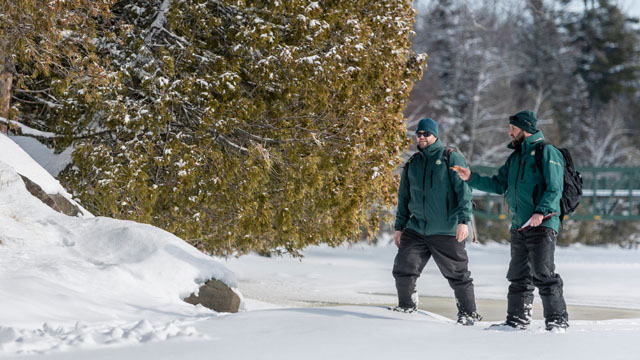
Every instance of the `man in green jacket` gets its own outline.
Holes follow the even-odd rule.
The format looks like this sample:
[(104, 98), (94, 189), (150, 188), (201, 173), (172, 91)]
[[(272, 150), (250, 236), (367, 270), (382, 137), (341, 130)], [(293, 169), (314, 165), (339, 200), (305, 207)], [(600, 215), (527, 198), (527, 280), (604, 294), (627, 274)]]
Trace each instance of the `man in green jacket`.
[(535, 161), (535, 153), (538, 144), (545, 140), (542, 132), (536, 129), (537, 120), (532, 111), (521, 111), (509, 118), (509, 134), (512, 141), (507, 147), (514, 150), (494, 177), (481, 176), (463, 167), (454, 167), (461, 179), (466, 181), (472, 187), (483, 191), (505, 195), (512, 214), (512, 221), (510, 233), (511, 249), (511, 258), (507, 278), (510, 282), (508, 297), (507, 317), (505, 323), (493, 325), (492, 328), (498, 329), (502, 328), (525, 329), (530, 326), (534, 286), (538, 287), (544, 310), (546, 329), (550, 331), (562, 331), (568, 327), (568, 316), (563, 295), (563, 282), (559, 274), (555, 273), (554, 254), (556, 242), (556, 235), (559, 227), (560, 201), (562, 196), (564, 180), (564, 161), (561, 152), (553, 146), (549, 145), (543, 147), (541, 172)]
[(419, 151), (407, 161), (402, 174), (398, 196), (398, 206), (396, 215), (394, 241), (399, 250), (394, 261), (393, 274), (400, 304), (392, 310), (411, 313), (417, 309), (418, 301), (416, 282), (431, 256), (454, 291), (458, 308), (458, 324), (471, 325), (482, 318), (476, 312), (474, 289), (468, 266), (468, 259), (464, 241), (469, 233), (467, 224), (471, 217), (471, 189), (446, 165), (466, 166), (464, 158), (457, 151), (451, 151), (448, 156), (442, 143), (438, 138), (438, 127), (436, 122), (429, 118), (420, 120), (416, 133)]

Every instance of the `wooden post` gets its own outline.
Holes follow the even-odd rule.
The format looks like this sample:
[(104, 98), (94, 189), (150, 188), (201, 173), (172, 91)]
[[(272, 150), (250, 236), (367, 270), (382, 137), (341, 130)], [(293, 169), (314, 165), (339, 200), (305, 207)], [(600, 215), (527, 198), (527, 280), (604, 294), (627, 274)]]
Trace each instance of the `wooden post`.
[[(11, 93), (12, 81), (13, 77), (12, 73), (7, 71), (0, 74), (0, 117), (8, 120), (9, 114)], [(8, 124), (4, 123), (0, 123), (0, 132), (7, 134), (8, 130)]]

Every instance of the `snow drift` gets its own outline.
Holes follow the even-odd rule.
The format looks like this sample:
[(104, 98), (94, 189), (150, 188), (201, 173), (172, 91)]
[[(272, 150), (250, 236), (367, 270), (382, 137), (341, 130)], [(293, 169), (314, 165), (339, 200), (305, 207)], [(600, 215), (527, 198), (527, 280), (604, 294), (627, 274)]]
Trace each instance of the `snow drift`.
[(182, 300), (211, 278), (219, 279), (237, 292), (235, 276), (227, 268), (170, 233), (154, 227), (133, 222), (93, 216), (85, 210), (81, 218), (67, 216), (54, 211), (28, 192), (20, 176), (24, 175), (50, 193), (57, 193), (71, 199), (70, 195), (43, 169), (19, 147), (4, 135), (0, 135), (0, 349), (27, 352), (63, 347), (70, 344), (145, 341), (181, 335), (192, 336), (196, 332), (191, 328), (181, 329), (175, 315), (184, 317), (216, 316), (215, 312), (200, 306), (189, 305)]

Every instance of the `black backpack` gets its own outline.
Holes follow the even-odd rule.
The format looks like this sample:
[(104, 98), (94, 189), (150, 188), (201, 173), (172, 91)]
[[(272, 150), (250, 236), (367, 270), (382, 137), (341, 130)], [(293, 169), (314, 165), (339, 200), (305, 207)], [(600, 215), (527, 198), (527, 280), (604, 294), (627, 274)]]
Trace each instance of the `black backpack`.
[[(565, 215), (574, 212), (580, 203), (582, 193), (583, 179), (580, 173), (575, 170), (574, 164), (572, 158), (568, 149), (564, 148), (557, 148), (562, 154), (564, 161), (564, 185), (562, 195), (560, 202), (560, 220), (562, 221)], [(542, 159), (544, 146), (552, 144), (542, 141), (536, 146), (535, 155), (535, 162), (541, 173), (543, 172)]]

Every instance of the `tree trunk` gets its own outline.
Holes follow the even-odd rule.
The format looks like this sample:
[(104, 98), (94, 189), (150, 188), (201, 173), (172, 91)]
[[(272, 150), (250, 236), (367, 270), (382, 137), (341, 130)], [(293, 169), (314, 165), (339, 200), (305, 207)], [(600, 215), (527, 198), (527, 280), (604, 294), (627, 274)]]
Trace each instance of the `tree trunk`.
[(7, 134), (8, 130), (8, 119), (10, 104), (11, 91), (13, 75), (9, 72), (4, 72), (0, 74), (0, 117), (4, 118), (7, 123), (0, 123), (0, 132)]

